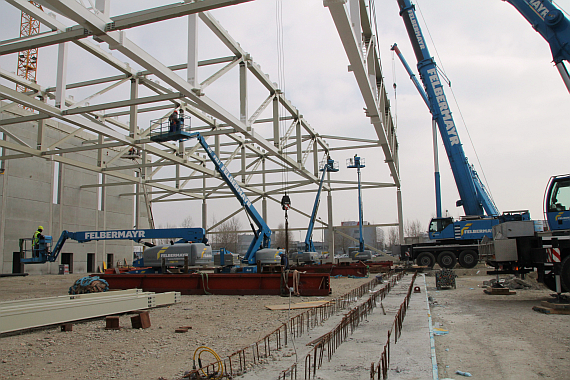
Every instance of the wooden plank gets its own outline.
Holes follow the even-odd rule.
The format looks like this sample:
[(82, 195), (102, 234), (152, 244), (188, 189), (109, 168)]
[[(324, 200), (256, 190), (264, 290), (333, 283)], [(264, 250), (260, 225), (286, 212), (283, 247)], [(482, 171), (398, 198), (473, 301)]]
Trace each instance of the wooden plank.
[(514, 291), (510, 291), (510, 289), (506, 288), (495, 288), (491, 287), (491, 288), (486, 289), (483, 291), (487, 294), (492, 295), (513, 295), (517, 293)]
[(570, 315), (570, 309), (563, 309), (551, 308), (539, 306), (534, 306), (532, 310), (546, 314), (557, 314)]
[(554, 309), (569, 309), (570, 311), (570, 304), (566, 303), (555, 303), (546, 301), (542, 301), (541, 304), (542, 307)]
[[(312, 301), (308, 302), (297, 303), (290, 305), (291, 310), (292, 309), (300, 309), (313, 308), (321, 306), (326, 304), (331, 301)], [(289, 304), (284, 304), (282, 305), (266, 305), (265, 307), (271, 310), (288, 310), (289, 308)]]

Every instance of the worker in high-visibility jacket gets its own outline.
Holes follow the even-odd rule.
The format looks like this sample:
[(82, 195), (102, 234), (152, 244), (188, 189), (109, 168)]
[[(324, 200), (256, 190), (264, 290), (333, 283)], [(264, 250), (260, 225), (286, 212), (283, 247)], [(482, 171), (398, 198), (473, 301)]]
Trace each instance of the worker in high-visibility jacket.
[(33, 251), (32, 249), (33, 257), (39, 257), (39, 245), (40, 239), (44, 239), (44, 235), (42, 234), (43, 230), (43, 226), (39, 226), (36, 232), (34, 233), (32, 241)]

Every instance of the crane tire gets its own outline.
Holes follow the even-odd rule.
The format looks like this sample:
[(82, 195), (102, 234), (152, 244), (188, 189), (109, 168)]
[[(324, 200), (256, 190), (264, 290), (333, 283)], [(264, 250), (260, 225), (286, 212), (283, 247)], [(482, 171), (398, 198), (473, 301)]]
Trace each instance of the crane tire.
[(444, 251), (438, 254), (437, 261), (438, 263), (441, 268), (451, 269), (455, 267), (457, 263), (457, 259), (454, 253), (450, 251)]
[(562, 260), (561, 267), (561, 277), (560, 275), (562, 291), (565, 292), (570, 292), (570, 255), (568, 255)]
[(429, 252), (422, 252), (416, 257), (416, 262), (418, 266), (425, 266), (431, 268), (435, 265), (435, 258), (433, 254)]
[(458, 261), (462, 268), (472, 268), (476, 266), (478, 262), (479, 257), (477, 252), (469, 249), (470, 250), (464, 250), (460, 253)]

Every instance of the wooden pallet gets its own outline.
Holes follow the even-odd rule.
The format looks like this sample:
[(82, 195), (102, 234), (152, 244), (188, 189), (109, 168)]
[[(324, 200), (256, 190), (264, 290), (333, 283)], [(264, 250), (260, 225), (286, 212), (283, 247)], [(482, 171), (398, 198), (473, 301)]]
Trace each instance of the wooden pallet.
[(533, 306), (533, 310), (547, 314), (555, 314), (570, 315), (570, 304), (554, 303), (546, 301), (542, 301), (540, 306)]
[(484, 289), (484, 293), (491, 295), (513, 295), (517, 293), (507, 288), (499, 288), (489, 287), (491, 288)]

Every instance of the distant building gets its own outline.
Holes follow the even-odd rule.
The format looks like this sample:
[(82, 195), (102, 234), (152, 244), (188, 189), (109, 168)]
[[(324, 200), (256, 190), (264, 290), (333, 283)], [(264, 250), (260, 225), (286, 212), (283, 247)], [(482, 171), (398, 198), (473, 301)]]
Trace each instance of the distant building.
[[(343, 221), (341, 225), (340, 231), (356, 240), (355, 241), (344, 236), (338, 233), (335, 233), (335, 255), (348, 254), (350, 247), (358, 247), (359, 245), (360, 234), (359, 221)], [(377, 232), (375, 226), (370, 226), (370, 222), (364, 221), (362, 226), (364, 243), (374, 247), (377, 245)], [(325, 241), (327, 245), (329, 240), (329, 231), (325, 229)], [(328, 245), (326, 250), (328, 251)]]

